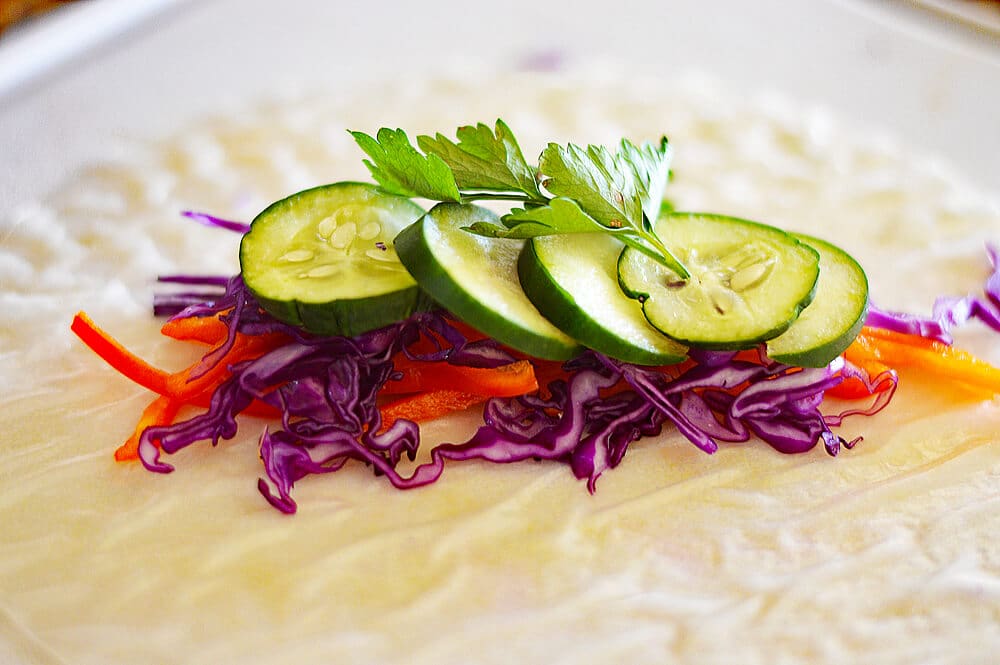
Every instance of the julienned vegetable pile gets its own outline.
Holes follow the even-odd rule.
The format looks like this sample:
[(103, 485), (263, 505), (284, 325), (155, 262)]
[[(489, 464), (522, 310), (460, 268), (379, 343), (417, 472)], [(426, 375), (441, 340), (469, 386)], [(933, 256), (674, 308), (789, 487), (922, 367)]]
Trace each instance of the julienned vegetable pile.
[[(173, 275), (160, 280), (182, 286), (155, 298), (154, 313), (168, 318), (163, 335), (207, 347), (201, 360), (179, 372), (166, 372), (136, 357), (80, 312), (71, 328), (94, 351), (125, 376), (156, 393), (130, 437), (114, 454), (119, 461), (138, 459), (153, 472), (174, 470), (161, 458), (194, 443), (235, 437), (239, 414), (274, 419), (259, 439), (264, 471), (257, 488), (278, 510), (295, 513), (292, 486), (307, 475), (335, 472), (355, 459), (403, 490), (437, 481), (447, 462), (547, 460), (567, 464), (593, 493), (600, 474), (621, 462), (630, 444), (671, 426), (705, 452), (756, 437), (785, 454), (808, 451), (821, 441), (831, 456), (852, 445), (832, 432), (848, 415), (873, 415), (890, 403), (901, 369), (930, 371), (979, 397), (1000, 393), (1000, 370), (951, 346), (950, 329), (975, 317), (1000, 332), (1000, 253), (987, 247), (992, 269), (981, 296), (937, 299), (931, 319), (869, 308), (866, 274), (851, 256), (825, 241), (735, 217), (672, 211), (662, 196), (671, 172), (668, 141), (637, 146), (624, 139), (615, 149), (549, 144), (531, 167), (506, 124), (459, 127), (456, 142), (441, 135), (418, 137), (416, 148), (402, 130), (381, 129), (375, 137), (352, 131), (378, 184), (338, 183), (300, 192), (269, 206), (248, 225), (197, 213), (185, 213), (197, 221), (242, 233), (239, 276)], [(418, 461), (419, 423), (476, 405), (482, 409), (483, 422), (467, 441), (436, 445)], [(514, 206), (503, 216), (471, 203), (485, 200)], [(822, 413), (819, 407), (827, 395), (841, 399), (839, 413)], [(199, 415), (177, 422), (182, 407), (199, 407)], [(414, 199), (432, 202), (427, 212)]]

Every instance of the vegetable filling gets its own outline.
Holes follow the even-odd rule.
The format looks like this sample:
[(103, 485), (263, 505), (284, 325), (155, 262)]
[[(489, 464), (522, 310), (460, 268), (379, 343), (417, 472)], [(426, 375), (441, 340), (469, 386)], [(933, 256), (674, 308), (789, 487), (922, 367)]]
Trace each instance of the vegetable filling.
[[(184, 213), (194, 221), (243, 234), (241, 273), (233, 277), (173, 275), (160, 280), (179, 289), (154, 298), (154, 314), (170, 317), (161, 330), (168, 337), (209, 347), (201, 359), (177, 373), (157, 368), (130, 352), (81, 312), (70, 326), (80, 339), (120, 373), (156, 394), (115, 456), (119, 461), (139, 459), (148, 470), (165, 474), (174, 468), (162, 458), (198, 442), (233, 439), (240, 414), (273, 419), (259, 439), (264, 474), (257, 489), (277, 510), (294, 513), (293, 486), (307, 476), (334, 472), (360, 461), (399, 490), (420, 487), (439, 480), (447, 463), (476, 459), (500, 463), (540, 460), (563, 464), (594, 493), (599, 476), (622, 461), (632, 443), (672, 427), (705, 453), (756, 437), (783, 453), (805, 453), (821, 442), (831, 457), (856, 444), (832, 432), (850, 415), (874, 415), (889, 405), (903, 371), (926, 370), (981, 399), (1000, 394), (1000, 370), (951, 345), (950, 329), (975, 318), (1000, 332), (1000, 251), (987, 247), (992, 269), (981, 296), (937, 299), (931, 318), (867, 308), (867, 288), (819, 289), (835, 299), (856, 292), (842, 324), (820, 334), (804, 326), (784, 340), (782, 363), (767, 355), (766, 343), (792, 326), (804, 307), (825, 313), (845, 308), (811, 305), (820, 269), (817, 250), (774, 227), (703, 213), (659, 213), (671, 159), (667, 141), (639, 146), (623, 140), (616, 150), (550, 144), (540, 156), (538, 170), (529, 166), (508, 127), (500, 120), (493, 129), (483, 125), (459, 128), (457, 143), (440, 135), (418, 137), (419, 152), (401, 130), (380, 130), (375, 138), (354, 132), (379, 186), (340, 183), (302, 192), (270, 206), (251, 226), (199, 213)], [(523, 204), (502, 217), (483, 216), (456, 230), (492, 238), (521, 239), (596, 232), (621, 243), (617, 282), (654, 328), (691, 346), (682, 363), (641, 366), (589, 348), (565, 362), (541, 359), (482, 334), (474, 321), (434, 307), (397, 258), (388, 227), (420, 215), (410, 196), (450, 203), (438, 211), (483, 198)], [(483, 422), (467, 441), (442, 443), (421, 454), (419, 423), (481, 405)], [(401, 281), (358, 299), (351, 282), (337, 277), (357, 260), (376, 274), (401, 275)], [(858, 402), (832, 414), (819, 411), (827, 396)], [(612, 339), (609, 345), (646, 360), (650, 356)], [(685, 349), (672, 343), (664, 357), (679, 362)], [(315, 295), (318, 281), (334, 284), (336, 293)], [(198, 406), (200, 414), (178, 422), (181, 408)], [(291, 298), (280, 280), (296, 284)]]

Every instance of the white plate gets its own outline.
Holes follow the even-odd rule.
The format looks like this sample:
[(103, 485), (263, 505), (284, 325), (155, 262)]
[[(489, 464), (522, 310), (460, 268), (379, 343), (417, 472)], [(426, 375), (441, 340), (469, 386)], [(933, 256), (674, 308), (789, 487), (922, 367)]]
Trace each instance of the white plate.
[[(423, 74), (463, 67), (464, 62), (511, 63), (539, 53), (558, 53), (568, 58), (607, 57), (623, 63), (623, 76), (634, 70), (672, 75), (692, 69), (705, 71), (748, 93), (770, 88), (831, 107), (849, 121), (879, 129), (953, 160), (971, 180), (997, 189), (1000, 182), (1000, 46), (971, 32), (906, 12), (893, 13), (891, 4), (858, 0), (826, 0), (814, 3), (658, 1), (622, 3), (609, 13), (605, 3), (516, 0), (498, 8), (451, 0), (414, 4), (400, 0), (359, 5), (305, 0), (291, 0), (278, 7), (268, 0), (215, 0), (185, 4), (135, 33), (122, 36), (124, 23), (167, 3), (121, 3), (99, 0), (89, 12), (71, 30), (69, 13), (28, 52), (46, 64), (6, 62), (6, 68), (29, 67), (56, 73), (0, 99), (0, 153), (5, 171), (0, 186), (0, 213), (47, 192), (82, 163), (108, 157), (116, 144), (133, 136), (156, 136), (181, 127), (192, 118), (231, 109), (252, 100), (310, 88), (336, 89), (358, 79), (388, 71)], [(107, 39), (97, 50), (83, 51), (62, 69), (51, 67), (71, 51), (61, 39), (76, 33), (76, 46)], [(147, 7), (120, 14), (121, 5)]]
[(94, 48), (113, 44), (146, 21), (185, 0), (149, 0), (139, 3), (122, 0), (91, 0), (90, 2), (64, 5), (48, 13), (12, 27), (0, 41), (0, 99), (16, 95), (24, 86), (32, 84), (59, 67), (68, 64)]

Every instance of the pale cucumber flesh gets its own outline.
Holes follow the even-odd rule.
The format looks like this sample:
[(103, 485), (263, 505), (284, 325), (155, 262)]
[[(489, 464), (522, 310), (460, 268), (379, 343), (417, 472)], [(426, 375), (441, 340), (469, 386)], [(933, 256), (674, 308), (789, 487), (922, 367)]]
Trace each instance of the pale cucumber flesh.
[(481, 237), (462, 229), (476, 222), (499, 224), (497, 216), (485, 208), (469, 205), (443, 203), (437, 205), (419, 220), (396, 236), (395, 247), (401, 261), (428, 294), (443, 307), (472, 327), (506, 345), (530, 355), (543, 359), (564, 360), (575, 356), (581, 349), (578, 343), (544, 318), (526, 296), (519, 283), (516, 265), (524, 240)]
[(820, 255), (820, 274), (814, 299), (787, 331), (767, 343), (768, 357), (790, 365), (809, 367), (823, 367), (845, 350), (857, 336), (864, 323), (868, 305), (868, 282), (864, 271), (855, 259), (837, 246), (820, 239), (800, 234), (793, 234), (801, 241), (814, 248)]
[(674, 213), (660, 217), (654, 231), (692, 273), (690, 278), (684, 279), (635, 250), (625, 248), (618, 260), (618, 279), (625, 294), (640, 301), (644, 315), (651, 325), (667, 336), (685, 345), (709, 349), (732, 349), (749, 348), (779, 335), (791, 325), (812, 299), (819, 273), (819, 258), (816, 251), (780, 229), (747, 220), (704, 213)]
[(393, 237), (422, 214), (423, 210), (407, 198), (382, 194), (372, 185), (344, 182), (305, 190), (272, 204), (255, 218), (241, 243), (240, 260), (243, 279), (263, 308), (276, 318), (318, 334), (352, 336), (402, 320), (426, 304), (426, 299), (413, 279), (399, 261), (392, 244)]
[(638, 303), (624, 295), (618, 285), (617, 262), (622, 247), (620, 242), (606, 234), (596, 232), (538, 237), (527, 242), (519, 258), (518, 266), (520, 282), (525, 292), (541, 313), (560, 329), (586, 346), (604, 354), (631, 363), (649, 365), (675, 364), (686, 358), (686, 348), (663, 335), (647, 322)]

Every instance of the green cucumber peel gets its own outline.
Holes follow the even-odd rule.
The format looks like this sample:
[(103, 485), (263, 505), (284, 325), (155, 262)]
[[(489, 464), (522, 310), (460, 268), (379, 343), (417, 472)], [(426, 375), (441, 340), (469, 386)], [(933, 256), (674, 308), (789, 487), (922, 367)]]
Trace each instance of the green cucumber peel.
[(618, 263), (619, 284), (626, 295), (638, 301), (648, 322), (665, 335), (687, 346), (717, 350), (749, 348), (778, 336), (787, 330), (813, 298), (819, 274), (819, 253), (780, 229), (753, 221), (707, 213), (673, 213), (658, 220), (659, 232), (680, 248), (693, 273), (690, 279), (685, 279), (627, 248), (622, 251)]

